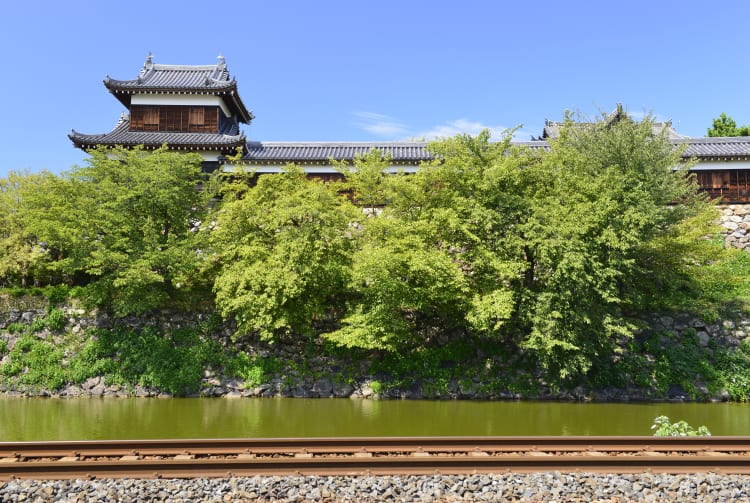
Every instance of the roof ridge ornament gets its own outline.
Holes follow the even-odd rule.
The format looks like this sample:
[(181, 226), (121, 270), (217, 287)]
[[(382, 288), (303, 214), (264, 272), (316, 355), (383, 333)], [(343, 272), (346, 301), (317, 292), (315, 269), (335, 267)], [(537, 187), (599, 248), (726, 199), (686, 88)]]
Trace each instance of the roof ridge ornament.
[(153, 55), (151, 51), (149, 51), (148, 55), (140, 72), (138, 78), (138, 83), (141, 83), (141, 77), (145, 76), (148, 72), (148, 71), (152, 70), (154, 65), (153, 60)]
[(218, 62), (213, 73), (213, 79), (218, 80), (227, 80), (228, 75), (228, 71), (225, 59), (222, 53), (219, 53), (218, 57), (217, 55)]

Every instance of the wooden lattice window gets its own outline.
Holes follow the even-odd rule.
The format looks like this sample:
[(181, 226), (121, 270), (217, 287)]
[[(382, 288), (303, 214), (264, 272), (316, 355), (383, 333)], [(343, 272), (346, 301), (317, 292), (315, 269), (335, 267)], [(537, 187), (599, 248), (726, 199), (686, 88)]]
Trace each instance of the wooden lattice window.
[(133, 106), (131, 110), (131, 119), (130, 130), (135, 131), (187, 132), (217, 133), (219, 126), (219, 107), (160, 106)]
[(203, 107), (192, 107), (190, 110), (190, 116), (189, 123), (191, 127), (196, 126), (203, 126), (205, 122), (205, 115)]
[(160, 122), (159, 117), (159, 109), (155, 107), (145, 107), (143, 110), (143, 124), (144, 130), (149, 131), (158, 131)]

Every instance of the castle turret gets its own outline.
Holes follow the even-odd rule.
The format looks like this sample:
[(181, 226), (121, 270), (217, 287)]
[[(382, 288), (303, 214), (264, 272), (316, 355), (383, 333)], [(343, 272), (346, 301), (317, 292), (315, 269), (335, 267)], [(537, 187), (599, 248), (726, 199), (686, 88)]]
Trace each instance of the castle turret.
[(220, 56), (217, 65), (192, 66), (176, 65), (161, 65), (153, 63), (153, 56), (149, 54), (138, 76), (131, 80), (119, 80), (106, 77), (103, 84), (127, 109), (110, 133), (98, 134), (83, 134), (73, 130), (69, 137), (76, 147), (86, 150), (102, 145), (131, 147), (141, 145), (148, 149), (157, 148), (165, 144), (173, 150), (200, 152), (209, 163), (217, 161), (221, 156), (235, 153), (238, 147), (246, 151), (246, 138), (240, 130), (240, 124), (249, 124), (254, 117), (244, 104), (238, 93), (236, 80), (231, 78), (224, 58)]

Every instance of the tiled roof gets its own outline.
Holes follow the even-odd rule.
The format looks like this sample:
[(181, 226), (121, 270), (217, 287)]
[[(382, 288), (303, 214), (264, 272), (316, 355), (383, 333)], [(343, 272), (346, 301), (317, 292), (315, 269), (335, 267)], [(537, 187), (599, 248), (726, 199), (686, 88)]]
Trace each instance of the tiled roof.
[(238, 115), (241, 122), (248, 123), (253, 119), (252, 113), (248, 111), (238, 94), (236, 80), (229, 77), (229, 72), (223, 57), (219, 56), (219, 63), (215, 65), (189, 66), (181, 65), (163, 65), (154, 63), (150, 53), (137, 78), (130, 80), (118, 80), (107, 76), (104, 81), (105, 87), (119, 99), (126, 107), (130, 106), (131, 95), (138, 93), (189, 93), (219, 95), (223, 97), (227, 103)]
[[(436, 157), (428, 151), (426, 142), (247, 142), (247, 153), (243, 156), (243, 160), (251, 163), (324, 162), (332, 158), (338, 160), (352, 160), (357, 155), (364, 155), (372, 149), (379, 149), (384, 155), (391, 154), (394, 162), (413, 163), (432, 160)], [(691, 158), (706, 159), (712, 158), (721, 159), (729, 159), (750, 158), (750, 137), (722, 138), (689, 138), (682, 137), (670, 139), (675, 146), (686, 145), (683, 157), (687, 159)], [(549, 143), (543, 139), (534, 141), (514, 142), (514, 145), (545, 149), (549, 149)]]
[(365, 155), (373, 149), (378, 149), (384, 155), (390, 155), (395, 163), (416, 163), (433, 159), (434, 157), (427, 149), (427, 143), (423, 142), (247, 142), (247, 153), (243, 156), (243, 160), (253, 163), (315, 162), (326, 161), (332, 158), (338, 160), (352, 160), (357, 155)]
[(676, 145), (687, 145), (683, 157), (689, 158), (706, 159), (710, 158), (723, 159), (729, 159), (750, 158), (750, 137), (710, 137), (706, 138), (691, 138), (673, 142)]
[(233, 153), (237, 147), (244, 146), (246, 139), (244, 134), (240, 133), (238, 127), (234, 124), (227, 132), (214, 134), (210, 133), (158, 132), (140, 132), (128, 131), (130, 122), (128, 114), (123, 114), (114, 129), (108, 133), (100, 134), (85, 134), (79, 133), (74, 130), (68, 135), (77, 148), (88, 149), (100, 145), (112, 146), (116, 145), (129, 146), (143, 145), (148, 148), (157, 148), (164, 144), (175, 148), (191, 150), (219, 150), (225, 153)]

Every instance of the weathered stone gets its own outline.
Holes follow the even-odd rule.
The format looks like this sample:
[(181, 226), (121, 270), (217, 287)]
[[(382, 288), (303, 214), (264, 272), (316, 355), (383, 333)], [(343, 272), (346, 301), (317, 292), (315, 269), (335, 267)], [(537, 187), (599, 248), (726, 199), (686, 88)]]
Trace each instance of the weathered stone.
[(708, 332), (704, 331), (698, 331), (696, 335), (697, 335), (699, 342), (700, 346), (706, 347), (708, 346), (711, 339), (710, 335)]
[(321, 396), (330, 396), (333, 391), (333, 386), (331, 382), (328, 378), (320, 378), (314, 382), (313, 386), (311, 391)]
[(674, 320), (672, 317), (668, 316), (662, 316), (658, 318), (658, 320), (664, 328), (668, 329), (672, 328), (674, 324)]
[(151, 396), (151, 392), (147, 389), (139, 385), (135, 387), (134, 391), (134, 395), (137, 397), (147, 397)]
[(75, 385), (70, 385), (65, 388), (61, 393), (62, 396), (78, 397), (82, 394), (82, 390), (79, 386)]
[(91, 377), (85, 381), (81, 384), (81, 388), (86, 391), (90, 391), (95, 387), (100, 385), (102, 380), (101, 377)]
[(239, 390), (244, 389), (244, 381), (240, 379), (234, 378), (227, 378), (223, 380), (223, 386), (231, 390)]
[(310, 390), (306, 387), (303, 385), (297, 385), (292, 392), (292, 396), (296, 398), (310, 398)]
[(351, 396), (354, 391), (354, 387), (348, 383), (334, 383), (333, 388), (333, 392), (334, 396), (339, 397), (347, 397)]
[(90, 389), (89, 392), (92, 396), (103, 396), (106, 390), (105, 386), (101, 384), (97, 384), (97, 385)]
[(708, 331), (711, 336), (716, 336), (720, 335), (722, 330), (720, 325), (716, 323), (708, 325), (706, 325), (706, 331)]

